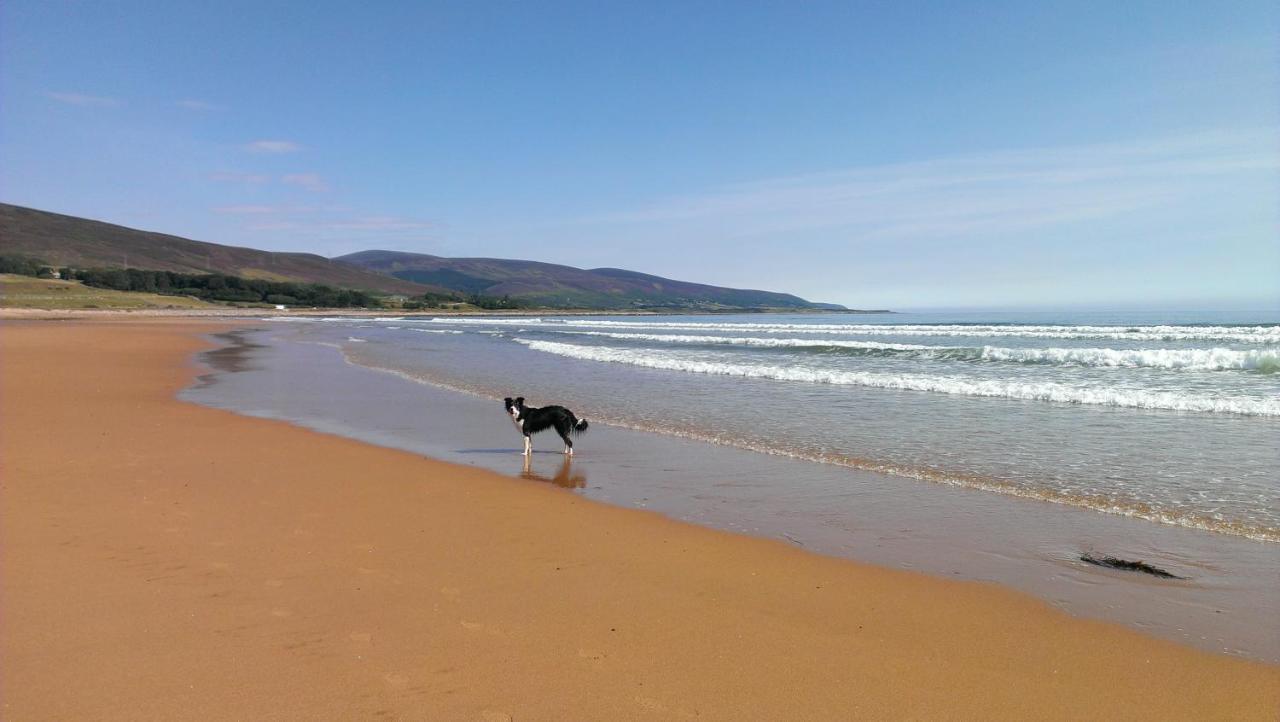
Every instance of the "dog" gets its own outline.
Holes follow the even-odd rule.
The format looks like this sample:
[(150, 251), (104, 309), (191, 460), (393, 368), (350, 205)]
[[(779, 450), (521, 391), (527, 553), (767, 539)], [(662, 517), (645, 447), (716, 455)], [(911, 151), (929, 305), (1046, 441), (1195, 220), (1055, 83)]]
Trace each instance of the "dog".
[(526, 406), (523, 397), (512, 398), (508, 397), (504, 399), (505, 408), (524, 438), (524, 446), (523, 455), (528, 456), (532, 453), (531, 436), (536, 433), (553, 428), (565, 443), (564, 453), (570, 456), (574, 454), (572, 437), (587, 431), (588, 423), (585, 419), (579, 420), (572, 411), (562, 406), (555, 405), (538, 408)]

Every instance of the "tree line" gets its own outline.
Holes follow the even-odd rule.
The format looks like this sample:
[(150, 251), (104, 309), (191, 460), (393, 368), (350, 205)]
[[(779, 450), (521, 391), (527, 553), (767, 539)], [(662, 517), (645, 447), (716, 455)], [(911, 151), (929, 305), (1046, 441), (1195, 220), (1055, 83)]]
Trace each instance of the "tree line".
[[(290, 306), (383, 308), (386, 304), (379, 298), (363, 291), (335, 288), (321, 284), (271, 281), (220, 274), (194, 274), (139, 269), (99, 268), (81, 269), (66, 267), (56, 269), (39, 258), (14, 254), (0, 254), (0, 272), (53, 279), (55, 272), (64, 280), (79, 280), (87, 286), (124, 291), (136, 291), (170, 295), (190, 296), (209, 301), (276, 304)], [(401, 305), (406, 310), (440, 308), (464, 303), (488, 310), (531, 308), (530, 303), (505, 295), (500, 297), (475, 293), (471, 294), (453, 293), (445, 294), (428, 292), (408, 299)]]
[(349, 307), (378, 308), (382, 306), (380, 299), (363, 291), (336, 288), (321, 284), (271, 281), (262, 279), (251, 279), (222, 274), (193, 274), (135, 269), (97, 268), (93, 269), (63, 269), (62, 278), (69, 280), (78, 280), (88, 286), (126, 291), (138, 291), (169, 295), (184, 295), (212, 301), (260, 303), (338, 308)]
[(458, 304), (464, 303), (488, 310), (520, 309), (533, 307), (528, 302), (505, 295), (500, 297), (474, 293), (465, 295), (460, 293), (442, 294), (429, 292), (418, 296), (412, 297), (405, 301), (402, 307), (406, 310), (417, 310), (429, 308), (443, 308)]
[[(381, 308), (383, 304), (380, 299), (363, 291), (336, 288), (321, 284), (270, 281), (223, 274), (191, 274), (166, 271), (112, 268), (95, 268), (83, 269), (64, 267), (56, 269), (59, 277), (65, 280), (78, 280), (87, 286), (123, 291), (138, 291), (167, 295), (190, 296), (209, 301), (255, 303), (338, 308), (350, 307)], [(22, 255), (0, 254), (0, 272), (47, 278), (53, 278), (55, 269), (40, 259)]]

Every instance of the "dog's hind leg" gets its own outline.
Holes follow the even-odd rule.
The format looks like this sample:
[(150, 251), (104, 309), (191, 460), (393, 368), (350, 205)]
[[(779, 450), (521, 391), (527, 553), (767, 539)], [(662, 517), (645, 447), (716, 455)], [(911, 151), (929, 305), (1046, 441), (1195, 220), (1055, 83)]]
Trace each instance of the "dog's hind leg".
[(571, 456), (574, 454), (573, 447), (573, 443), (570, 437), (570, 430), (572, 427), (566, 423), (564, 424), (557, 424), (556, 429), (557, 432), (564, 442), (565, 446), (564, 454)]

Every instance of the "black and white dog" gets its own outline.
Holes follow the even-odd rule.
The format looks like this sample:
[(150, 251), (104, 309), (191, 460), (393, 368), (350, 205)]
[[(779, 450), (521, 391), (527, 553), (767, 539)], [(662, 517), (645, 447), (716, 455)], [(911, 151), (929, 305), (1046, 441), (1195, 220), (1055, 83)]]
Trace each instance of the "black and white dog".
[(524, 456), (532, 454), (531, 435), (552, 428), (557, 432), (564, 442), (566, 455), (573, 455), (573, 443), (569, 435), (576, 435), (586, 431), (589, 423), (584, 419), (580, 420), (567, 408), (556, 405), (538, 408), (526, 406), (523, 397), (512, 398), (508, 397), (504, 399), (505, 408), (524, 438)]

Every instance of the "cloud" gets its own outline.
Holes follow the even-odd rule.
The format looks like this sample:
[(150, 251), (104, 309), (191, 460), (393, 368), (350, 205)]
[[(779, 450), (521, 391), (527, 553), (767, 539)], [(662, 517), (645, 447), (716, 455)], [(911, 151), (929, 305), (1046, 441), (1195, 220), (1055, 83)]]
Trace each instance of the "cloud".
[(315, 209), (304, 206), (258, 205), (247, 204), (249, 205), (235, 205), (215, 207), (214, 211), (221, 214), (244, 215), (270, 215), (300, 213), (310, 212)]
[(268, 182), (272, 177), (262, 174), (257, 174), (229, 171), (222, 171), (209, 174), (209, 180), (257, 185)]
[(72, 92), (45, 92), (46, 96), (54, 100), (67, 104), (86, 107), (116, 107), (123, 104), (119, 99), (108, 97), (96, 96)]
[(360, 218), (330, 223), (328, 227), (338, 230), (358, 230), (391, 231), (420, 230), (432, 228), (433, 224), (425, 222), (409, 220), (391, 216), (370, 216)]
[(321, 192), (329, 190), (329, 186), (318, 174), (310, 173), (298, 173), (294, 174), (287, 174), (281, 177), (281, 182), (288, 185), (298, 186), (310, 191)]
[(298, 152), (302, 149), (300, 145), (294, 142), (285, 140), (257, 140), (245, 145), (244, 148), (251, 152), (267, 154), (282, 154)]
[(202, 112), (224, 110), (223, 106), (218, 105), (204, 101), (195, 99), (185, 99), (174, 102), (176, 106), (189, 110)]
[(664, 199), (640, 208), (579, 219), (581, 224), (629, 228), (638, 233), (725, 239), (766, 234), (831, 232), (848, 239), (898, 239), (1006, 233), (1112, 217), (1195, 198), (1207, 185), (1244, 183), (1280, 168), (1280, 156), (1269, 133), (1242, 131), (1202, 133), (1131, 142), (1006, 151), (905, 163), (858, 167), (834, 172), (768, 179)]
[(427, 221), (406, 219), (388, 215), (370, 215), (357, 218), (309, 221), (285, 220), (272, 220), (250, 225), (250, 230), (303, 230), (323, 236), (327, 234), (359, 232), (386, 233), (390, 234), (435, 228), (435, 224)]

